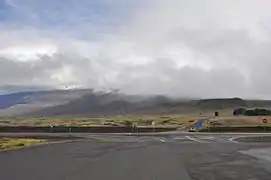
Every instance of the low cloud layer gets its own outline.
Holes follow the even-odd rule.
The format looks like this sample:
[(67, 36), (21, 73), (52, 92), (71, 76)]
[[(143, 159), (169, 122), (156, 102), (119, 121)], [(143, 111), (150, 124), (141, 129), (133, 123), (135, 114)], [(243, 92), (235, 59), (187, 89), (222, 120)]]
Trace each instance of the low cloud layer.
[[(267, 0), (209, 0), (205, 1), (195, 0), (174, 0), (166, 1), (162, 0), (134, 1), (128, 1), (117, 0), (113, 5), (111, 1), (89, 1), (85, 0), (73, 7), (69, 6), (69, 11), (65, 10), (66, 5), (62, 4), (60, 9), (56, 10), (52, 8), (58, 1), (47, 1), (46, 5), (41, 14), (39, 7), (29, 0), (23, 5), (17, 0), (11, 0), (2, 5), (6, 10), (5, 17), (0, 18), (0, 86), (11, 85), (51, 86), (57, 88), (70, 87), (115, 88), (127, 93), (140, 94), (165, 94), (173, 96), (190, 97), (222, 97), (271, 98), (271, 86), (268, 82), (270, 77), (271, 61), (271, 2)], [(54, 22), (44, 19), (44, 12), (50, 12), (54, 18)], [(55, 12), (60, 10), (64, 15)], [(69, 0), (70, 4), (76, 1)]]

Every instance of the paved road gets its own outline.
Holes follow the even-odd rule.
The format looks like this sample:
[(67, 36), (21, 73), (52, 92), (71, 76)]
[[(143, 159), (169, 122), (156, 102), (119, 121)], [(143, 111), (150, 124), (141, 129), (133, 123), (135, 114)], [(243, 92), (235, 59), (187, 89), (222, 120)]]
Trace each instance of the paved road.
[(212, 134), (190, 133), (178, 133), (155, 136), (88, 135), (85, 135), (86, 139), (63, 143), (52, 144), (36, 147), (0, 153), (0, 173), (1, 179), (10, 180), (89, 180), (151, 180), (240, 180), (270, 180), (271, 174), (271, 143), (239, 143), (233, 140), (239, 135), (233, 134)]

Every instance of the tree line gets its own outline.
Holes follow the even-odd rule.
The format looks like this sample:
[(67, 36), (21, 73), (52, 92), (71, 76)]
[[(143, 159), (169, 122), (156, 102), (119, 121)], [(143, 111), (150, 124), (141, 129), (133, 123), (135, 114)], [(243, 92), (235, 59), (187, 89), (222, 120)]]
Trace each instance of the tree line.
[(238, 108), (233, 111), (233, 115), (237, 116), (238, 115), (253, 116), (262, 116), (271, 115), (271, 111), (268, 109), (262, 108), (248, 109), (242, 108)]

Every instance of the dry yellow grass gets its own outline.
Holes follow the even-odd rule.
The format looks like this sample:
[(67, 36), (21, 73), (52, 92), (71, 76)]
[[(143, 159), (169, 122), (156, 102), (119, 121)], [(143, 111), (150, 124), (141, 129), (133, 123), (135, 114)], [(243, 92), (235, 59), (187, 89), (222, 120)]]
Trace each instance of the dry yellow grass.
[[(219, 117), (212, 120), (212, 121), (216, 121), (220, 123), (222, 123), (222, 125), (229, 126), (262, 126), (271, 125), (271, 117), (269, 116), (235, 116), (222, 116), (224, 117)], [(267, 119), (268, 121), (268, 123), (263, 123), (262, 119)]]
[[(191, 124), (194, 120), (210, 118), (212, 114), (210, 116), (206, 116), (206, 114), (199, 116), (199, 114), (173, 114), (169, 115), (127, 115), (109, 116), (93, 118), (65, 118), (67, 117), (59, 118), (26, 118), (4, 119), (0, 119), (0, 125), (12, 125), (16, 126), (20, 125), (39, 126), (62, 125), (67, 126), (65, 125), (78, 126), (95, 126), (104, 124), (110, 126), (112, 125), (119, 126), (125, 125), (126, 122), (133, 122), (140, 126), (148, 126), (152, 125), (153, 120), (155, 122), (155, 126), (170, 126), (185, 127)], [(271, 116), (259, 116), (255, 117), (243, 116), (234, 116), (227, 114), (220, 115), (220, 116), (215, 118), (211, 118), (211, 121), (215, 121), (220, 123), (226, 126), (260, 126), (271, 125)], [(266, 124), (262, 123), (262, 119), (267, 119), (268, 123)]]
[(45, 142), (48, 140), (38, 139), (21, 138), (0, 138), (0, 149), (9, 149), (18, 148), (26, 146), (30, 146), (31, 145), (40, 143)]
[(19, 126), (17, 125), (40, 126), (60, 125), (83, 126), (90, 126), (103, 125), (101, 124), (108, 125), (114, 125), (119, 126), (123, 125), (127, 122), (133, 122), (140, 126), (147, 126), (151, 125), (154, 120), (156, 126), (184, 126), (192, 122), (191, 120), (199, 118), (196, 116), (191, 114), (191, 115), (174, 114), (172, 115), (125, 115), (109, 116), (93, 118), (69, 118), (65, 117), (61, 118), (26, 118), (0, 119), (0, 125), (4, 126), (6, 125)]

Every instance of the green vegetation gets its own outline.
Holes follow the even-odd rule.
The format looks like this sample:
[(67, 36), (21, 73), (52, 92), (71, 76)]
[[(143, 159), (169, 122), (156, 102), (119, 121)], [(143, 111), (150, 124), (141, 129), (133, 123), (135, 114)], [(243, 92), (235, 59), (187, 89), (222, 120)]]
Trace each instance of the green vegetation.
[(23, 138), (0, 138), (0, 150), (7, 149), (11, 149), (18, 148), (26, 146), (30, 146), (30, 145), (42, 143), (42, 142), (46, 142), (48, 140), (40, 139)]
[(237, 108), (239, 109), (235, 109), (233, 112), (233, 115), (238, 115), (253, 116), (266, 116), (271, 115), (271, 111), (268, 109), (262, 108), (248, 109), (248, 110), (244, 108)]

